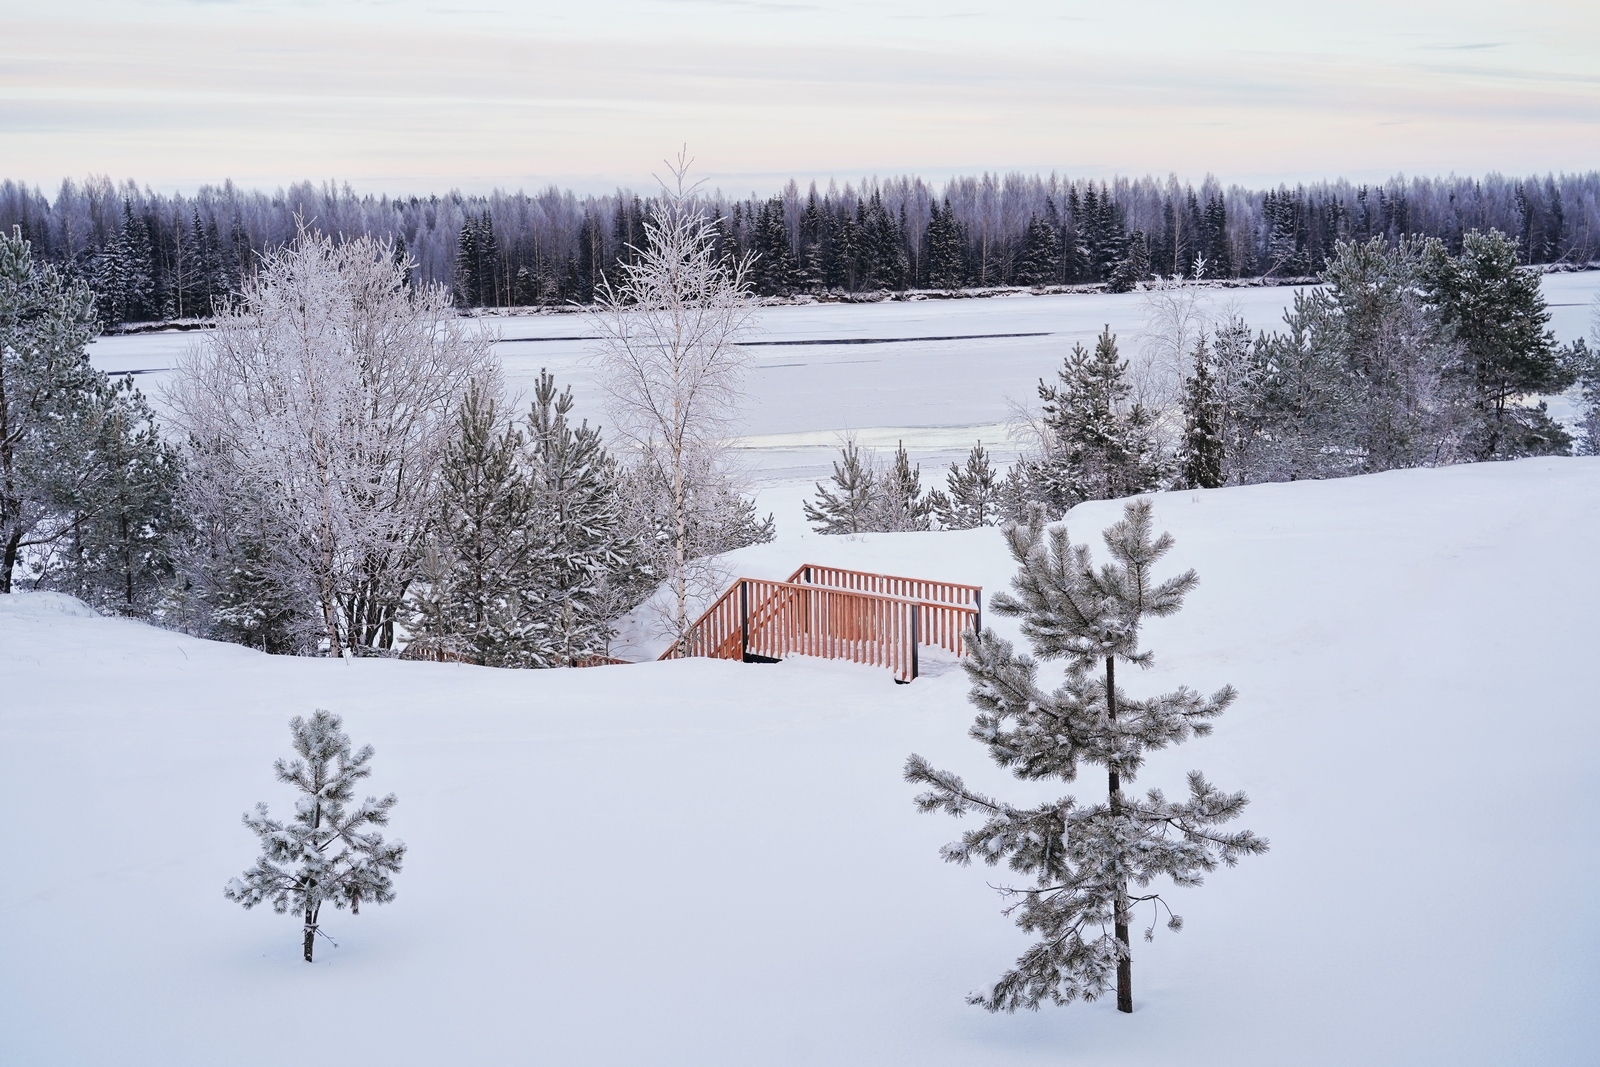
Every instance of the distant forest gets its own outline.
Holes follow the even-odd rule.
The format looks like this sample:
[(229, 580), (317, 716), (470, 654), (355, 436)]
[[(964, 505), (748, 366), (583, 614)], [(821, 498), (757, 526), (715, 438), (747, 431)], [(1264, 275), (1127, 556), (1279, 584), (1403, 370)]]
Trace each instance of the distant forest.
[[(1379, 186), (1335, 182), (1257, 190), (1208, 179), (1197, 188), (1174, 179), (1118, 179), (1100, 183), (1021, 174), (955, 178), (941, 187), (913, 176), (802, 190), (794, 181), (771, 199), (704, 196), (727, 253), (758, 253), (753, 282), (761, 295), (1090, 284), (1125, 290), (1154, 276), (1301, 278), (1319, 272), (1341, 240), (1422, 235), (1441, 238), (1456, 252), (1465, 233), (1493, 228), (1514, 237), (1524, 264), (1583, 266), (1600, 260), (1600, 171), (1561, 176), (1393, 179)], [(414, 280), (447, 283), (462, 307), (517, 307), (591, 302), (598, 284), (639, 245), (653, 200), (625, 190), (586, 197), (553, 187), (540, 192), (393, 198), (304, 182), (273, 193), (210, 185), (187, 197), (99, 179), (63, 182), (53, 198), (16, 181), (0, 183), (0, 233), (18, 225), (38, 256), (91, 284), (105, 325), (203, 316), (239, 290), (263, 251), (292, 240), (297, 220), (336, 236), (371, 235), (393, 239), (398, 253), (415, 261)]]

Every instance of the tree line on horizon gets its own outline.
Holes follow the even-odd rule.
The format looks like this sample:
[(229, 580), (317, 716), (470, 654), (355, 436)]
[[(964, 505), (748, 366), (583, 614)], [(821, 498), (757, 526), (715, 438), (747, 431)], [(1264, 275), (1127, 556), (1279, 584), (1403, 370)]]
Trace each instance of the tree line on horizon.
[[(915, 175), (802, 189), (794, 180), (771, 198), (701, 194), (699, 204), (716, 220), (719, 247), (730, 260), (754, 253), (751, 282), (759, 296), (1024, 286), (1102, 284), (1121, 291), (1154, 277), (1303, 279), (1324, 271), (1339, 242), (1431, 236), (1457, 252), (1467, 232), (1495, 229), (1514, 237), (1522, 265), (1585, 265), (1600, 261), (1600, 171), (1555, 176), (1394, 179), (1375, 186), (1339, 181), (1263, 190), (1147, 177), (1097, 182), (1017, 173), (954, 178), (940, 187)], [(53, 198), (18, 181), (0, 182), (0, 233), (19, 227), (37, 258), (90, 285), (104, 325), (208, 316), (241, 293), (265, 254), (292, 242), (299, 219), (342, 240), (365, 236), (392, 241), (417, 284), (446, 284), (460, 308), (590, 304), (601, 286), (638, 257), (645, 225), (659, 203), (626, 190), (587, 197), (553, 187), (537, 192), (392, 197), (356, 194), (346, 185), (301, 183), (270, 194), (223, 183), (183, 196), (102, 178), (63, 182)]]

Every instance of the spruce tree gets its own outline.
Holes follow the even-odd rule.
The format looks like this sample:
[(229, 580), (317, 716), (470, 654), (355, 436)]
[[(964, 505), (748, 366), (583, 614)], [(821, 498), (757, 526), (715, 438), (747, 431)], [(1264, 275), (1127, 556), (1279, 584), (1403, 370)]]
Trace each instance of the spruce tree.
[(1194, 353), (1194, 374), (1185, 381), (1182, 405), (1184, 420), (1184, 434), (1179, 447), (1178, 460), (1182, 482), (1190, 488), (1215, 488), (1222, 485), (1224, 456), (1220, 406), (1205, 339), (1202, 334)]
[(303, 959), (312, 963), (315, 939), (320, 930), (320, 908), (325, 902), (358, 915), (361, 904), (384, 904), (394, 899), (393, 875), (399, 873), (406, 849), (402, 841), (387, 842), (368, 827), (385, 826), (398, 797), (392, 793), (381, 799), (370, 796), (352, 808), (356, 783), (370, 776), (373, 747), (368, 744), (353, 754), (340, 717), (318, 708), (309, 721), (297, 716), (289, 722), (297, 759), (275, 761), (274, 770), (277, 781), (295, 786), (300, 792), (293, 819), (284, 823), (270, 817), (265, 802), (243, 817), (244, 824), (259, 837), (264, 852), (242, 877), (229, 880), (224, 895), (248, 909), (268, 902), (278, 914), (293, 913), (303, 918)]
[(494, 399), (481, 382), (471, 384), (458, 410), (455, 429), (444, 456), (438, 513), (426, 566), (426, 589), (416, 597), (413, 646), (439, 656), (490, 665), (515, 665), (537, 635), (527, 592), (539, 548), (530, 536), (535, 496), (520, 462), (525, 439), (514, 427), (506, 425)]
[(931, 215), (927, 233), (928, 238), (929, 286), (936, 289), (958, 289), (965, 282), (961, 235), (947, 198), (941, 211), (937, 201), (931, 207)]
[(613, 634), (610, 624), (615, 606), (614, 589), (628, 585), (641, 564), (637, 546), (626, 530), (615, 462), (604, 447), (599, 429), (569, 419), (574, 403), (570, 387), (558, 393), (553, 376), (542, 369), (527, 422), (527, 458), (533, 544), (530, 562), (533, 582), (523, 587), (523, 598), (538, 618), (534, 633), (521, 652), (531, 666), (576, 665), (587, 658), (604, 653)]
[(856, 534), (872, 529), (877, 497), (877, 477), (871, 454), (863, 455), (853, 439), (847, 439), (841, 448), (841, 457), (833, 463), (832, 482), (837, 491), (817, 482), (816, 502), (803, 502), (803, 511), (806, 519), (819, 534)]
[[(1148, 698), (1133, 698), (1116, 683), (1117, 663), (1149, 667), (1153, 653), (1138, 646), (1144, 619), (1172, 615), (1198, 582), (1193, 570), (1157, 583), (1150, 572), (1172, 545), (1170, 534), (1152, 539), (1150, 502), (1138, 500), (1103, 536), (1113, 562), (1094, 568), (1087, 546), (1071, 543), (1064, 528), (1047, 530), (1037, 510), (1026, 527), (1008, 526), (1006, 538), (1019, 567), (1012, 594), (998, 594), (992, 602), (995, 611), (1017, 618), (1038, 659), (1018, 652), (989, 629), (974, 637), (963, 665), (973, 685), (969, 698), (979, 711), (968, 735), (986, 746), (995, 762), (1023, 781), (1075, 781), (1082, 763), (1107, 771), (1106, 800), (1081, 804), (1072, 795), (1027, 808), (983, 795), (915, 754), (907, 760), (905, 779), (928, 789), (915, 799), (920, 811), (979, 816), (984, 822), (941, 850), (946, 861), (966, 866), (976, 859), (1034, 877), (1033, 886), (1000, 888), (1019, 927), (1038, 939), (988, 991), (968, 1000), (995, 1012), (1095, 999), (1115, 987), (1119, 1011), (1133, 1011), (1130, 926), (1147, 906), (1151, 916), (1147, 941), (1164, 911), (1168, 929), (1180, 930), (1182, 921), (1152, 883), (1165, 875), (1178, 887), (1200, 886), (1205, 873), (1267, 850), (1267, 842), (1248, 831), (1224, 832), (1216, 828), (1236, 818), (1248, 803), (1244, 793), (1221, 793), (1196, 770), (1188, 773), (1188, 798), (1171, 801), (1154, 788), (1140, 798), (1127, 792), (1149, 753), (1207, 734), (1237, 694), (1228, 686), (1207, 698), (1187, 688)], [(1038, 660), (1064, 660), (1066, 677), (1053, 692), (1040, 688)]]
[(952, 463), (947, 476), (947, 491), (932, 494), (936, 516), (941, 526), (951, 530), (964, 530), (996, 525), (999, 519), (1001, 486), (999, 477), (990, 463), (988, 454), (980, 440), (972, 450), (963, 468)]
[(1058, 384), (1038, 383), (1046, 438), (1042, 455), (1022, 465), (1030, 484), (1029, 498), (1057, 517), (1084, 500), (1126, 497), (1158, 487), (1165, 471), (1154, 437), (1152, 416), (1139, 405), (1128, 405), (1127, 363), (1120, 358), (1115, 337), (1105, 328), (1092, 353), (1076, 343), (1058, 373)]

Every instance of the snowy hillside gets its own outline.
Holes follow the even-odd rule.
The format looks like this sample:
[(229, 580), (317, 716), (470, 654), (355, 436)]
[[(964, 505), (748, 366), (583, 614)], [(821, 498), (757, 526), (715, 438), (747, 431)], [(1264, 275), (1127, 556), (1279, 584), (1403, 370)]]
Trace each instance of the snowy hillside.
[[(84, 613), (59, 596), (0, 597), (0, 1063), (23, 1065), (366, 1063), (612, 1065), (1320, 1064), (1592, 1064), (1600, 1038), (1599, 831), (1590, 811), (1600, 778), (1599, 460), (1557, 459), (1158, 496), (1155, 520), (1177, 537), (1171, 568), (1196, 567), (1202, 580), (1183, 613), (1148, 628), (1158, 667), (1127, 682), (1134, 692), (1235, 683), (1242, 696), (1212, 736), (1155, 758), (1136, 786), (1173, 788), (1191, 766), (1253, 798), (1242, 823), (1271, 840), (1272, 852), (1175, 895), (1188, 927), (1133, 946), (1137, 1012), (1120, 1017), (1109, 1002), (996, 1018), (962, 1002), (1010, 963), (1023, 944), (986, 883), (995, 872), (946, 866), (936, 853), (961, 824), (915, 813), (900, 767), (913, 750), (1006, 797), (1027, 798), (968, 738), (964, 677), (948, 662), (906, 687), (879, 670), (807, 659), (766, 667), (702, 660), (573, 671), (511, 671), (416, 663), (275, 658)], [(228, 903), (221, 887), (256, 855), (239, 815), (260, 800), (287, 809), (270, 763), (288, 752), (287, 719), (320, 706), (342, 714), (353, 739), (377, 746), (372, 792), (400, 794), (391, 831), (410, 845), (394, 904), (323, 918), (337, 945), (301, 963), (297, 921)], [(806, 560), (1003, 587), (1013, 570), (996, 531), (805, 538), (786, 529), (778, 542), (737, 553), (728, 571), (780, 578)], [(1097, 538), (1118, 507), (1096, 502), (1071, 513), (1074, 535)]]

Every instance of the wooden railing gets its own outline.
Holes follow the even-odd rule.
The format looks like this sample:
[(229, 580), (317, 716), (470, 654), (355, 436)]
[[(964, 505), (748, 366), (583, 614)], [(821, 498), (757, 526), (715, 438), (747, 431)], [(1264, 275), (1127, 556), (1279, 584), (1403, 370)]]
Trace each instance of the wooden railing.
[[(890, 669), (898, 682), (908, 682), (918, 676), (920, 645), (933, 645), (961, 655), (965, 629), (979, 625), (982, 588), (878, 575), (810, 565), (800, 568), (790, 582), (740, 578), (695, 621), (685, 642), (676, 643), (659, 658), (672, 659), (683, 655), (771, 662), (792, 654), (844, 659)], [(884, 589), (904, 589), (918, 596), (889, 593)]]
[(803, 583), (906, 598), (926, 602), (944, 603), (971, 607), (976, 613), (976, 628), (981, 630), (982, 590), (980, 586), (878, 574), (808, 563), (801, 566), (787, 580), (791, 583)]

